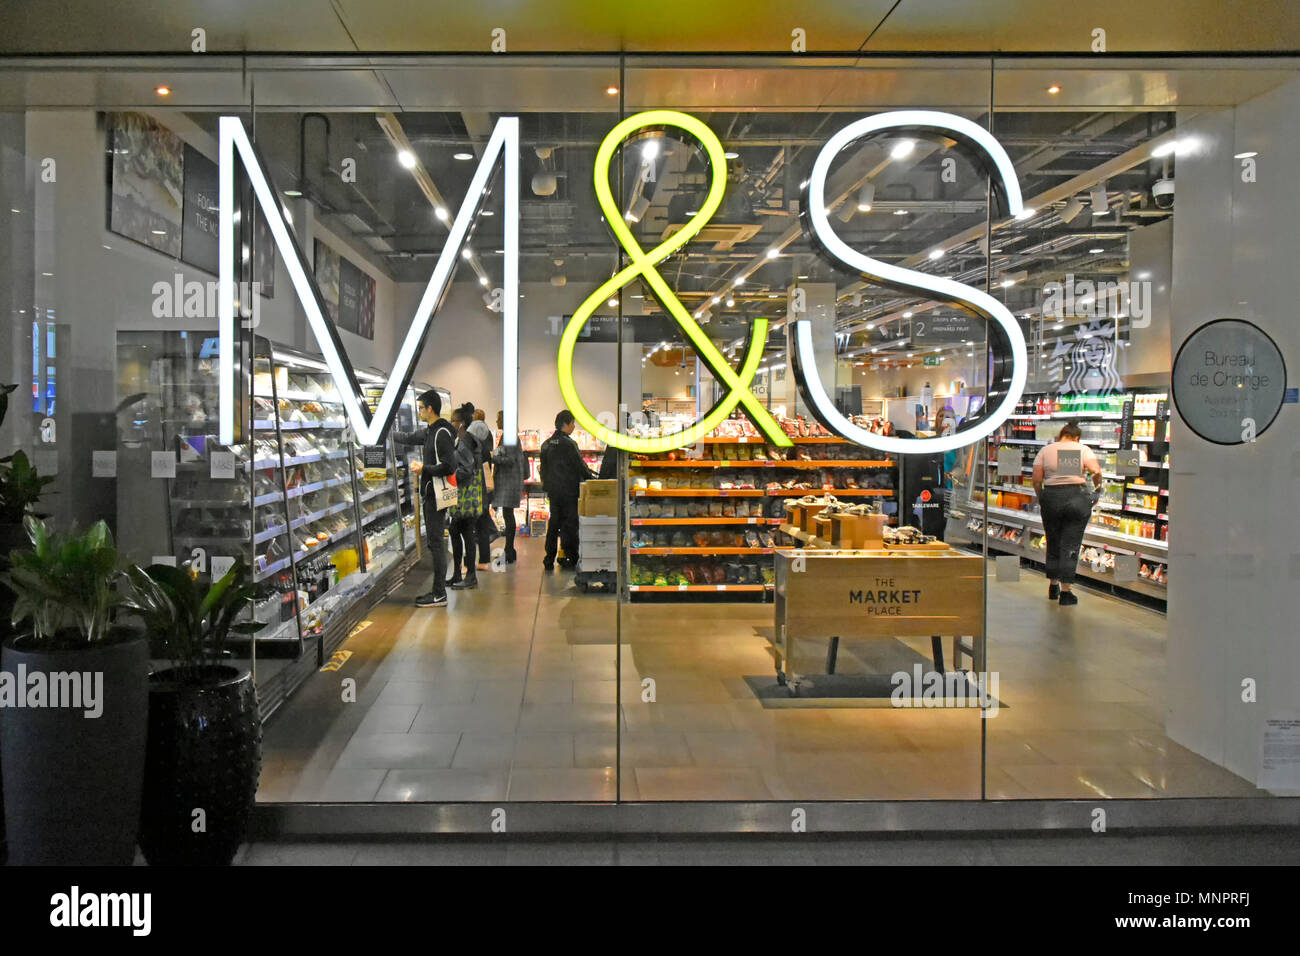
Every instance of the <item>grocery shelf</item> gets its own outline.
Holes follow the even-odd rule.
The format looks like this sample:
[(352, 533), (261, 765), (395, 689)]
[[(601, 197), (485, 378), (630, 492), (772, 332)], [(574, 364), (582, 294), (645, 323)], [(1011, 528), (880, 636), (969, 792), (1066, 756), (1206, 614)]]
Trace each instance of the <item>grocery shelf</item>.
[(656, 468), (788, 468), (811, 469), (836, 468), (876, 468), (893, 467), (895, 463), (888, 460), (828, 460), (824, 461), (812, 460), (744, 460), (740, 459), (700, 460), (685, 459), (664, 461), (634, 460), (629, 462), (629, 467)]
[(784, 496), (795, 496), (816, 495), (829, 493), (835, 497), (889, 497), (895, 494), (894, 489), (866, 489), (815, 488), (811, 489), (783, 489), (766, 492), (771, 496), (777, 497)]
[(775, 548), (766, 548), (711, 546), (702, 547), (692, 546), (680, 547), (629, 547), (629, 553), (634, 554), (657, 556), (689, 555), (694, 556), (723, 555), (771, 554)]
[(672, 592), (760, 592), (773, 589), (774, 585), (768, 584), (718, 584), (700, 585), (629, 585), (629, 590), (633, 592), (657, 592), (661, 593)]
[(634, 518), (629, 520), (632, 526), (663, 526), (686, 525), (752, 525), (779, 524), (784, 520), (780, 518), (758, 517), (714, 517), (686, 518), (678, 517), (664, 518)]
[[(1163, 551), (1167, 553), (1168, 543), (1160, 540), (1125, 534), (1121, 532), (1100, 529), (1090, 525), (1085, 531), (1085, 542), (1089, 536), (1100, 539), (1107, 539), (1140, 547), (1146, 547), (1157, 553)], [(1030, 525), (1041, 531), (1042, 527), (1041, 517), (1038, 513), (1019, 511), (988, 505), (987, 509), (991, 520), (993, 516)], [(1166, 557), (1158, 559), (1167, 561)]]
[(633, 497), (765, 497), (767, 493), (764, 489), (713, 489), (697, 488), (653, 489), (641, 489), (636, 488), (630, 489)]

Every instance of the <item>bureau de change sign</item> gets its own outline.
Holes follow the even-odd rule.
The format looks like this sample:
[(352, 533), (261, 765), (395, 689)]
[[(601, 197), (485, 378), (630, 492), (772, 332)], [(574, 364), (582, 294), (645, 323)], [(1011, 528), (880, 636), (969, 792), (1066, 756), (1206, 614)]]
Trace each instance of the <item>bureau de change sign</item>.
[(1200, 327), (1185, 340), (1175, 357), (1172, 374), (1172, 391), (1175, 404), (1182, 419), (1198, 436), (1217, 444), (1234, 445), (1252, 441), (1272, 424), (1284, 401), (1286, 390), (1286, 369), (1284, 359), (1273, 339), (1257, 326), (1244, 320), (1226, 318), (1212, 321)]

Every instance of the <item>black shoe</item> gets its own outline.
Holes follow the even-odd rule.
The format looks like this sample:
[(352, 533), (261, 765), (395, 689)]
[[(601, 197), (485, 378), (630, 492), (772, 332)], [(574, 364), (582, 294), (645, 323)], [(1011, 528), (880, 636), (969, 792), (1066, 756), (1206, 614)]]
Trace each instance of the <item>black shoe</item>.
[(565, 559), (557, 562), (560, 566), (562, 568), (566, 570), (572, 570), (577, 564), (577, 562), (573, 560)]
[(478, 587), (477, 576), (471, 575), (450, 586), (454, 589), (461, 590), (475, 589)]
[(451, 587), (459, 584), (462, 580), (462, 576), (458, 573), (447, 578), (444, 583), (446, 587)]
[(544, 562), (543, 565), (544, 570), (550, 572), (554, 570), (555, 565), (551, 562)]
[(505, 552), (505, 563), (510, 564), (515, 563), (517, 559), (517, 554), (514, 549), (510, 549)]
[(1072, 591), (1062, 591), (1059, 598), (1059, 606), (1072, 606), (1078, 604), (1078, 598)]
[(1049, 583), (1049, 589), (1048, 596), (1049, 600), (1054, 600), (1058, 599), (1061, 593), (1059, 582), (1053, 581)]
[(445, 594), (436, 594), (430, 592), (416, 598), (415, 603), (417, 607), (428, 608), (445, 607), (447, 604), (447, 598)]

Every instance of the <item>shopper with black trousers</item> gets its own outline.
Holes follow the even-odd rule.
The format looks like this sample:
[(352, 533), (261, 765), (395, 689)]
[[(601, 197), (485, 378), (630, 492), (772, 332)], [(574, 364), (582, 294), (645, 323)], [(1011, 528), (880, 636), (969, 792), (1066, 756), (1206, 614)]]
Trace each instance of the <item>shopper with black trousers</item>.
[(438, 510), (431, 486), (433, 477), (448, 477), (455, 473), (455, 428), (441, 416), (441, 396), (431, 388), (420, 395), (417, 402), (417, 416), (424, 427), (411, 432), (395, 432), (393, 438), (398, 444), (423, 446), (423, 462), (412, 463), (411, 470), (419, 475), (421, 500), (428, 548), (433, 560), (433, 580), (430, 590), (415, 599), (418, 607), (445, 607), (447, 603), (444, 580), (446, 573), (447, 556), (444, 534), (448, 509)]
[[(453, 572), (446, 585), (457, 590), (475, 589), (478, 585), (475, 566), (476, 546), (476, 528), (483, 509), (483, 489), (481, 445), (469, 432), (473, 409), (472, 404), (466, 403), (453, 411), (452, 420), (457, 432), (455, 451), (455, 472), (458, 495), (457, 504), (448, 509), (452, 519), (451, 532), (453, 555)], [(465, 574), (461, 574), (462, 558), (464, 562)]]
[[(1080, 441), (1081, 430), (1076, 422), (1070, 421), (1062, 428), (1055, 441), (1043, 447), (1034, 460), (1032, 479), (1044, 527), (1046, 551), (1045, 563), (1049, 586), (1048, 597), (1063, 606), (1077, 605), (1078, 599), (1072, 590), (1084, 534), (1095, 500), (1087, 492), (1088, 475), (1096, 491), (1102, 484), (1101, 468), (1094, 453)], [(1079, 468), (1063, 467), (1060, 455), (1076, 451), (1079, 456)]]
[(584, 461), (580, 449), (571, 436), (576, 427), (575, 417), (566, 408), (557, 414), (555, 419), (556, 431), (541, 445), (540, 456), (541, 480), (549, 501), (550, 512), (545, 545), (544, 568), (549, 571), (555, 568), (558, 537), (566, 557), (559, 563), (566, 568), (576, 567), (578, 558), (578, 501), (581, 482), (595, 477)]
[[(498, 533), (490, 512), (493, 496), (487, 489), (487, 476), (485, 471), (484, 483), (483, 509), (476, 527), (478, 543), (478, 569), (487, 570), (490, 563), (490, 546), (493, 539)], [(491, 429), (486, 424), (484, 411), (467, 403), (472, 410), (472, 420), (468, 431), (480, 444), (480, 459), (485, 470), (490, 466), (492, 459), (494, 441)]]
[[(501, 509), (506, 539), (504, 558), (506, 563), (514, 563), (517, 559), (515, 548), (516, 525), (515, 512), (522, 500), (524, 483), (528, 473), (528, 462), (516, 434), (514, 445), (503, 442), (499, 444), (492, 458), (494, 473), (493, 505)], [(497, 429), (503, 429), (503, 414), (499, 412), (497, 418)]]

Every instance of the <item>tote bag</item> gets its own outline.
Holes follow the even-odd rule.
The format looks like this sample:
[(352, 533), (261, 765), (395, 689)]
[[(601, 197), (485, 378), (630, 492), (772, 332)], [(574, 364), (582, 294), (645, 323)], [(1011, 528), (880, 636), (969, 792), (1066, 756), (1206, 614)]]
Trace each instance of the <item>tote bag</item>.
[(429, 490), (426, 497), (433, 502), (435, 510), (440, 511), (457, 505), (459, 496), (454, 474), (450, 476), (431, 476)]

